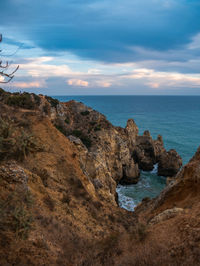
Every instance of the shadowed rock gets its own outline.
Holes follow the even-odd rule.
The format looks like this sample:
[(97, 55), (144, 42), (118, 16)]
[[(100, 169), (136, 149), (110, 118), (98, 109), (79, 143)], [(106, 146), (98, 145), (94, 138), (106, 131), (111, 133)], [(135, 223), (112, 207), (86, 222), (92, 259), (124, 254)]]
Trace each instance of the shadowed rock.
[(176, 175), (180, 169), (180, 168), (182, 165), (182, 160), (180, 156), (176, 151), (172, 149), (173, 150), (171, 150), (167, 152), (163, 152), (160, 157), (159, 159), (158, 166), (158, 175), (161, 176), (171, 177)]

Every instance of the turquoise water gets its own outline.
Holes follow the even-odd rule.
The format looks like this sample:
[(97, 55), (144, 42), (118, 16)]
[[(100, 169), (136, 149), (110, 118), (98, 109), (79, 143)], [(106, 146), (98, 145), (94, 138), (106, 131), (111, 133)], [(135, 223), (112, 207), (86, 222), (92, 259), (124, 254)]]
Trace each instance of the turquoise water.
[[(139, 128), (139, 133), (142, 134), (144, 130), (149, 130), (155, 139), (159, 133), (162, 135), (166, 149), (175, 148), (183, 159), (184, 165), (192, 157), (200, 144), (200, 96), (53, 96), (57, 99), (64, 102), (72, 99), (83, 102), (83, 103), (104, 114), (110, 122), (117, 126), (125, 127), (127, 119), (133, 118)], [(165, 179), (162, 177), (157, 177), (154, 170), (153, 172), (142, 172), (140, 181), (138, 184), (129, 186), (119, 186), (117, 190), (119, 194), (120, 202), (121, 206), (130, 210), (145, 197), (156, 197), (165, 186)]]

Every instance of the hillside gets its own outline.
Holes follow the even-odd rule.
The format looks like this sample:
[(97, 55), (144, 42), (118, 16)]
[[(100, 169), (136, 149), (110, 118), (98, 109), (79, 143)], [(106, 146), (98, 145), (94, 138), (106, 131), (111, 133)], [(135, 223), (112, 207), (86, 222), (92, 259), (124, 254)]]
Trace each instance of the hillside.
[[(182, 160), (175, 150), (165, 151), (161, 135), (154, 141), (147, 130), (142, 136), (138, 136), (138, 128), (132, 119), (128, 120), (126, 128), (114, 127), (103, 115), (81, 103), (73, 101), (66, 103), (61, 103), (47, 96), (24, 93), (11, 94), (0, 90), (0, 242), (0, 265), (133, 265), (200, 265), (200, 180), (200, 151), (198, 151), (188, 164), (179, 171), (182, 164)], [(118, 182), (125, 184), (136, 183), (140, 175), (140, 170), (151, 170), (156, 162), (158, 165), (158, 174), (172, 176), (172, 181), (156, 199), (144, 199), (134, 213), (119, 208), (117, 203), (116, 186)]]

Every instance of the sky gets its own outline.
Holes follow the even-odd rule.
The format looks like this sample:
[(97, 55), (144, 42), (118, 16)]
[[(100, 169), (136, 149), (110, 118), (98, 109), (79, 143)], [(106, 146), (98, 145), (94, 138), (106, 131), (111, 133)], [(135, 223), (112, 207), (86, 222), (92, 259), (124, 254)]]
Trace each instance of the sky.
[(26, 91), (51, 95), (200, 95), (200, 0), (194, 0), (53, 0), (0, 0), (0, 15), (1, 19), (0, 32), (3, 36), (3, 41), (0, 46), (2, 60), (7, 60), (11, 63), (10, 70), (19, 64), (20, 66), (13, 81), (7, 85), (1, 87), (11, 91)]

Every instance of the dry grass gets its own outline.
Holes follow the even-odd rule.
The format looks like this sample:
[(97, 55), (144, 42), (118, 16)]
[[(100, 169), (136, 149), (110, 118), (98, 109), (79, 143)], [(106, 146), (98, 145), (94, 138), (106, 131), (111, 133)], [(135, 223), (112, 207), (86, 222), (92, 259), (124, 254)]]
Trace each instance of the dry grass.
[(20, 237), (18, 238), (26, 239), (32, 227), (33, 219), (31, 212), (31, 207), (33, 203), (33, 202), (30, 198), (30, 192), (26, 196), (26, 193), (22, 195), (19, 195), (13, 192), (8, 195), (7, 198), (3, 199), (0, 200), (0, 229), (5, 232), (9, 231), (14, 232), (17, 238)]
[(12, 120), (0, 117), (0, 160), (11, 158), (18, 159), (16, 160), (21, 160), (25, 159), (28, 154), (31, 153), (42, 150), (42, 146), (39, 142), (37, 138), (31, 134), (27, 132), (21, 127), (19, 128)]

